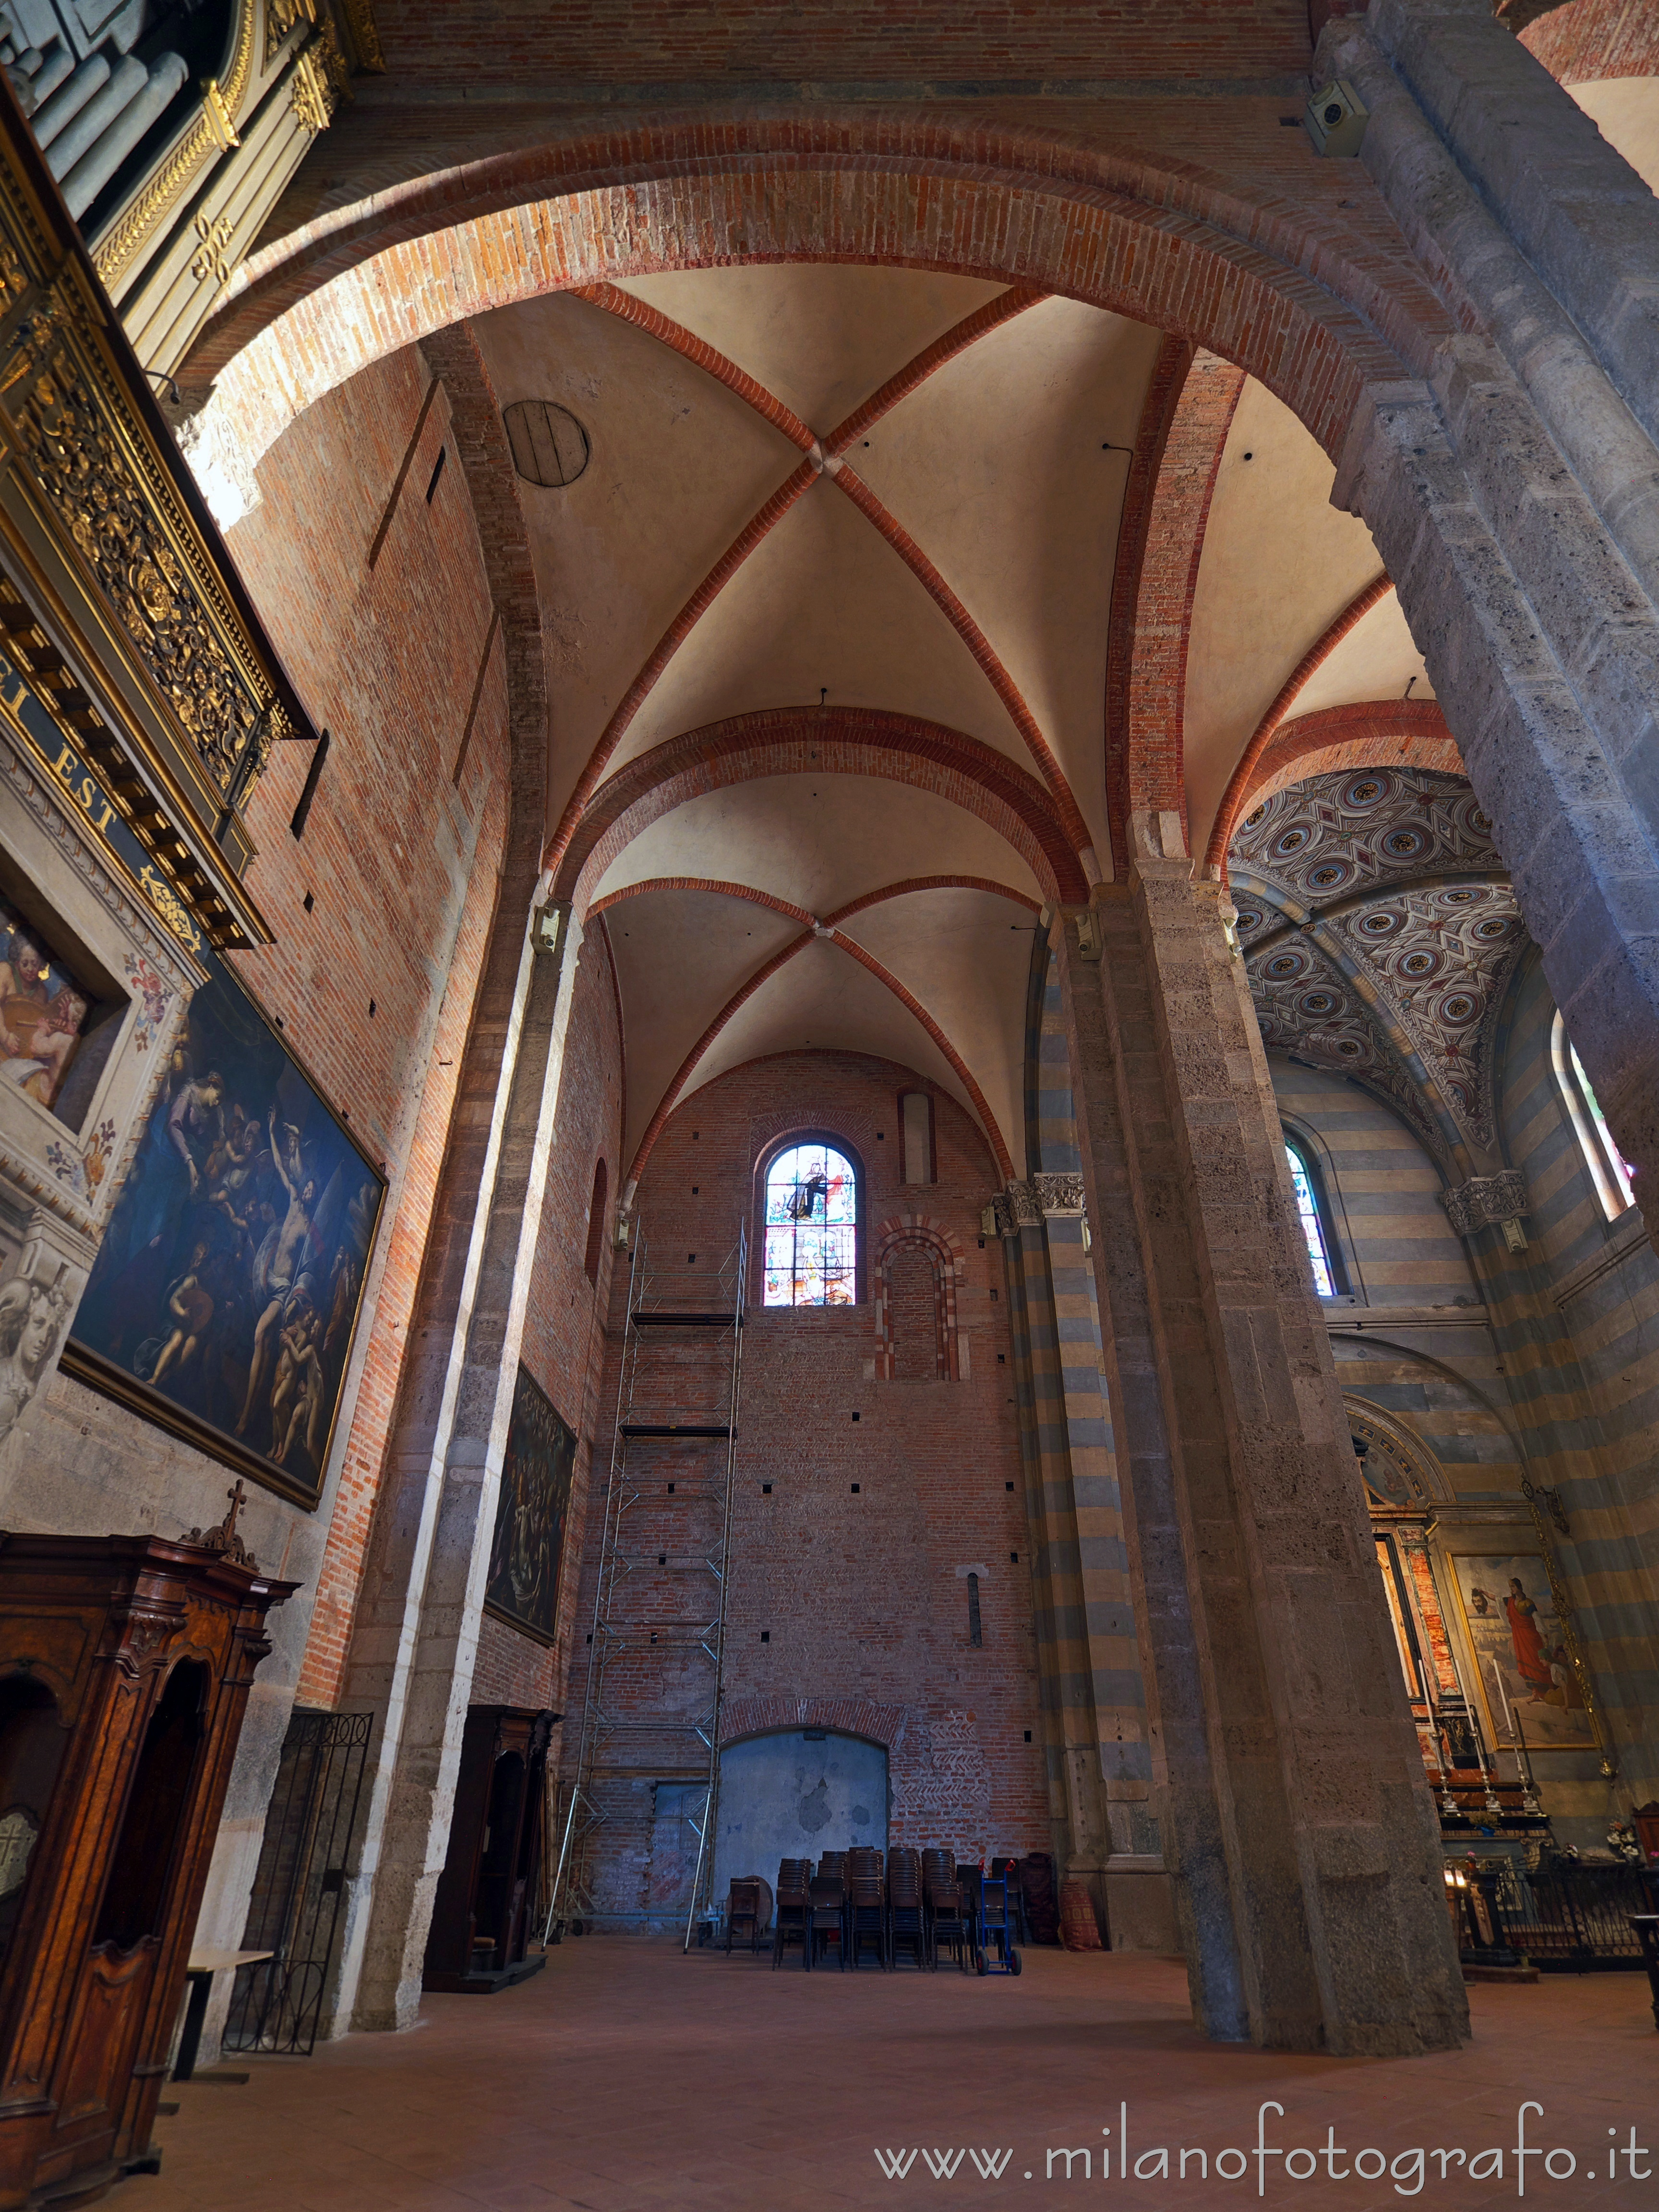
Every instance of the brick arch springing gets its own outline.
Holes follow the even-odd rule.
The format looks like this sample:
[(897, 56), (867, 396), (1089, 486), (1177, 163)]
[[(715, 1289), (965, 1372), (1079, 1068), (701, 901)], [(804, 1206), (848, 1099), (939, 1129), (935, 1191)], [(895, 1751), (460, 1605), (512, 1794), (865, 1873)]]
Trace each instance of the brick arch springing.
[(908, 1210), (879, 1224), (871, 1237), (870, 1258), (876, 1337), (876, 1376), (878, 1380), (896, 1381), (897, 1351), (893, 1331), (890, 1269), (894, 1260), (902, 1252), (921, 1252), (933, 1272), (936, 1380), (956, 1380), (959, 1373), (956, 1285), (963, 1253), (946, 1223), (919, 1211)]
[(744, 714), (678, 736), (623, 765), (596, 791), (560, 862), (552, 894), (584, 912), (610, 863), (651, 823), (691, 798), (744, 781), (787, 774), (859, 775), (907, 783), (957, 805), (998, 831), (1030, 868), (1053, 904), (1086, 902), (1088, 883), (1047, 791), (1021, 764), (978, 740), (921, 719), (867, 708), (790, 708)]

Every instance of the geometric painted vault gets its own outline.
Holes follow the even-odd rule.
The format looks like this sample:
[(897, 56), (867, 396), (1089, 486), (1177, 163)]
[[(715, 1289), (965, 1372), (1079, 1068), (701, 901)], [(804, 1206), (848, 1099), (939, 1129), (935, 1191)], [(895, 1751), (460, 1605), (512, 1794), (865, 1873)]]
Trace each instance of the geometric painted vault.
[(1494, 1079), (1496, 1038), (1509, 982), (1528, 941), (1489, 822), (1462, 778), (1413, 769), (1365, 769), (1314, 776), (1278, 792), (1241, 824), (1229, 860), (1240, 939), (1264, 1043), (1300, 1060), (1350, 1077), (1385, 1100), (1428, 1146), (1454, 1182), (1499, 1169)]

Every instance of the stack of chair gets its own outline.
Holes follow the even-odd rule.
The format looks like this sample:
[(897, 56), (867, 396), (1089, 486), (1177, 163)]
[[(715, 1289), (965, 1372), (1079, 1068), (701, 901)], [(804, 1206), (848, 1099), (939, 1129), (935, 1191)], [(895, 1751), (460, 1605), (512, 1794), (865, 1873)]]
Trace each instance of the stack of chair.
[(758, 1950), (761, 1919), (761, 1882), (758, 1878), (732, 1878), (728, 1899), (726, 1950), (729, 1956), (735, 1936), (740, 1932), (748, 1932), (751, 1954)]
[(873, 1942), (878, 1964), (884, 1968), (888, 1963), (888, 1935), (881, 1851), (867, 1847), (855, 1847), (847, 1854), (847, 1877), (849, 1904), (848, 1934), (851, 1960), (855, 1968), (860, 1965), (864, 1946)]
[(808, 1966), (814, 1966), (833, 1943), (839, 1968), (845, 1966), (845, 1887), (840, 1874), (823, 1875), (822, 1859), (819, 1875), (812, 1879), (809, 1886)]
[(784, 1859), (780, 1863), (775, 1903), (773, 1954), (774, 1969), (780, 1962), (789, 1941), (798, 1940), (801, 1948), (804, 1968), (810, 1967), (811, 1946), (810, 1931), (811, 1862), (803, 1859)]
[(960, 1971), (972, 1964), (971, 1926), (962, 1888), (957, 1879), (952, 1853), (929, 1849), (922, 1853), (923, 1891), (930, 1965), (936, 1969), (941, 1945), (949, 1948)]
[(896, 1849), (889, 1851), (887, 1874), (887, 1932), (890, 1959), (896, 1966), (902, 1947), (908, 1949), (919, 1969), (928, 1964), (928, 1945), (924, 1908), (920, 1853), (912, 1849)]
[(969, 1924), (969, 1942), (971, 1948), (976, 1951), (981, 1947), (981, 1916), (982, 1863), (970, 1864), (957, 1863), (955, 1871), (957, 1885), (961, 1892), (964, 1911)]

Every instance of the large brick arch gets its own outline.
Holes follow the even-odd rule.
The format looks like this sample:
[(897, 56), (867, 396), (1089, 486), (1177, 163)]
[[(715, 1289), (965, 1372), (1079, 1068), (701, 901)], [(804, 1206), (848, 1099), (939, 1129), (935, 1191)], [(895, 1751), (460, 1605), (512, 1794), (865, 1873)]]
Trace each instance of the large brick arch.
[(841, 260), (934, 268), (1064, 294), (1164, 328), (1234, 362), (1275, 391), (1334, 456), (1366, 382), (1423, 375), (1449, 321), (1418, 274), (1342, 224), (1340, 217), (1250, 192), (1174, 158), (1104, 155), (1048, 134), (865, 114), (640, 125), (459, 163), (329, 212), (252, 258), (182, 373), (191, 390), (217, 385), (206, 413), (249, 468), (304, 409), (368, 363), (465, 317), (530, 297), (651, 271), (768, 260)]
[(624, 765), (595, 793), (560, 862), (552, 895), (584, 911), (609, 864), (651, 823), (695, 796), (743, 781), (791, 773), (863, 775), (912, 784), (971, 811), (999, 832), (1030, 866), (1051, 903), (1086, 902), (1088, 884), (1048, 794), (1030, 773), (995, 749), (945, 726), (876, 709), (790, 708), (744, 714), (669, 739)]

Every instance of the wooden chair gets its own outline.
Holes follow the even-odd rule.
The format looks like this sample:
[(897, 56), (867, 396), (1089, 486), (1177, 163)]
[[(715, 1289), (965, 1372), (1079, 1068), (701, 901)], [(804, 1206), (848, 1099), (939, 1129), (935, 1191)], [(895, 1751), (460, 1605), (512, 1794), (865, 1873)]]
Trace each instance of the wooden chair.
[(732, 1952), (734, 1936), (741, 1928), (748, 1929), (751, 1955), (758, 1951), (761, 1919), (760, 1896), (762, 1885), (757, 1878), (732, 1878), (728, 1898), (726, 1949), (728, 1957)]
[(973, 1963), (972, 1928), (960, 1887), (954, 1880), (933, 1886), (927, 1893), (927, 1929), (930, 1965), (936, 1969), (941, 1948), (949, 1948), (959, 1971), (969, 1971)]
[(840, 1878), (817, 1876), (810, 1884), (809, 1966), (815, 1965), (831, 1943), (835, 1946), (839, 1969), (845, 1966), (844, 1889)]

